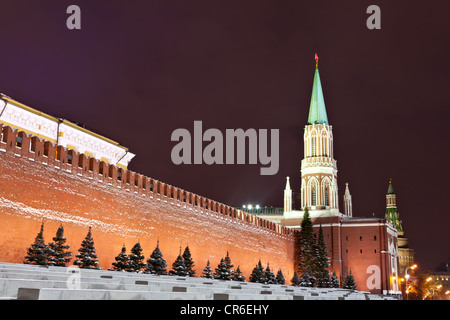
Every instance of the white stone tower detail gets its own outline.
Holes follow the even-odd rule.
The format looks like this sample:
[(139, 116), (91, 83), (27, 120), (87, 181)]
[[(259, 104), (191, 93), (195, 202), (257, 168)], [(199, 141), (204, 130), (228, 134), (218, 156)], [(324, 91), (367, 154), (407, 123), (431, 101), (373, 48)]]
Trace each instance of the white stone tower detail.
[(292, 211), (292, 191), (290, 185), (290, 180), (289, 176), (287, 177), (286, 178), (286, 186), (284, 192), (284, 212), (288, 212)]
[(344, 196), (344, 214), (349, 217), (352, 217), (352, 198), (349, 190), (348, 183), (346, 183), (346, 186)]

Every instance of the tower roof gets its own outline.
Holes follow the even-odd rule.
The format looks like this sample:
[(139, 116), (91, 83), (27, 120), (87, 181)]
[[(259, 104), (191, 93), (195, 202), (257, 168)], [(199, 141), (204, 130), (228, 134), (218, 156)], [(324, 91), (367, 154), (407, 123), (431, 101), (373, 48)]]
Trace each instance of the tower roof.
[(349, 184), (348, 183), (344, 184), (346, 185), (345, 190), (345, 191), (344, 195), (347, 196), (347, 195), (350, 196), (351, 195), (349, 189)]
[(312, 94), (311, 98), (309, 114), (308, 119), (308, 124), (328, 124), (327, 114), (326, 111), (323, 94), (318, 67), (318, 57), (316, 53), (316, 66), (313, 84)]
[(395, 194), (393, 188), (392, 183), (392, 179), (390, 179), (389, 184), (389, 185), (388, 189), (387, 194)]
[(290, 179), (288, 175), (286, 178), (286, 185), (285, 190), (291, 190), (290, 183)]

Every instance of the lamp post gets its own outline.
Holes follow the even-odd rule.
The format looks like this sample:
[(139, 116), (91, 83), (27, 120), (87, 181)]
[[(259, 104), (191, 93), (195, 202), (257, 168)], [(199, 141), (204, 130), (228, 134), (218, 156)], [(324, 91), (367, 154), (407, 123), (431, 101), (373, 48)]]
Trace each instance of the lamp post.
[(408, 292), (409, 294), (408, 285), (408, 281), (410, 277), (410, 274), (409, 276), (408, 271), (409, 269), (413, 270), (418, 267), (417, 266), (415, 263), (414, 265), (410, 266), (408, 266), (405, 270), (405, 284), (406, 300), (408, 300)]

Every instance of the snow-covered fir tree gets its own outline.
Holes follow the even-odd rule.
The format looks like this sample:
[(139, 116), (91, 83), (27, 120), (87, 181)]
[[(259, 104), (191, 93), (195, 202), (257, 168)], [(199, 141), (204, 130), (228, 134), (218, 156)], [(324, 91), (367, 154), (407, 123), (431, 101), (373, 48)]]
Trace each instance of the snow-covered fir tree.
[(330, 280), (328, 268), (329, 268), (329, 260), (327, 254), (327, 250), (326, 245), (323, 234), (322, 226), (320, 225), (318, 236), (316, 254), (314, 268), (314, 275), (317, 280), (317, 287), (326, 288), (330, 286)]
[(147, 261), (145, 272), (148, 273), (160, 275), (166, 275), (167, 273), (167, 266), (166, 261), (167, 260), (163, 259), (163, 255), (159, 247), (159, 241), (158, 239), (157, 246), (152, 253), (150, 257)]
[(339, 288), (340, 286), (339, 281), (337, 277), (335, 272), (333, 272), (333, 273), (330, 280), (330, 287), (333, 288)]
[(55, 237), (53, 237), (53, 242), (49, 243), (48, 247), (49, 249), (48, 260), (48, 264), (53, 266), (57, 266), (66, 267), (71, 260), (72, 252), (67, 250), (71, 247), (65, 244), (67, 239), (64, 236), (64, 229), (62, 225), (58, 229)]
[(266, 279), (265, 278), (264, 269), (260, 260), (259, 260), (258, 264), (253, 269), (249, 279), (251, 281), (249, 282), (261, 283), (265, 283)]
[(170, 276), (171, 275), (182, 276), (187, 276), (188, 274), (186, 270), (186, 268), (184, 260), (181, 254), (181, 247), (180, 249), (180, 253), (172, 265), (172, 270), (169, 271)]
[(145, 257), (142, 253), (143, 250), (140, 244), (140, 242), (137, 242), (133, 247), (129, 256), (129, 266), (128, 271), (133, 272), (139, 272), (143, 270), (146, 265), (144, 261)]
[(300, 280), (298, 276), (298, 273), (296, 272), (294, 272), (294, 274), (291, 280), (291, 285), (294, 286), (299, 286), (300, 284)]
[(182, 256), (184, 260), (186, 268), (186, 271), (190, 277), (195, 277), (196, 273), (194, 269), (192, 268), (196, 265), (195, 264), (192, 258), (190, 250), (188, 246), (186, 246)]
[(233, 282), (234, 281), (237, 281), (244, 282), (246, 278), (243, 274), (239, 267), (239, 265), (233, 274), (232, 277)]
[(342, 288), (347, 289), (351, 289), (356, 290), (357, 288), (356, 283), (350, 269), (348, 274), (345, 277), (343, 281)]
[(129, 258), (127, 254), (126, 253), (126, 248), (125, 243), (122, 247), (121, 252), (115, 257), (115, 261), (117, 262), (113, 262), (112, 265), (113, 267), (109, 270), (118, 271), (127, 271), (129, 268)]
[(44, 227), (44, 223), (42, 223), (39, 231), (36, 237), (34, 242), (27, 250), (27, 254), (24, 259), (23, 263), (25, 264), (48, 265), (48, 257), (49, 251), (48, 247), (45, 243), (43, 235)]
[(266, 284), (275, 284), (277, 283), (276, 280), (274, 273), (271, 270), (268, 262), (266, 269), (264, 273), (265, 281)]
[(313, 273), (308, 271), (304, 273), (303, 273), (300, 278), (299, 281), (299, 285), (302, 287), (313, 287), (315, 286), (317, 281), (315, 277), (311, 274)]
[(88, 233), (83, 241), (82, 240), (81, 246), (76, 255), (76, 259), (73, 263), (81, 268), (90, 269), (99, 269), (98, 264), (97, 256), (91, 231), (91, 227), (89, 227)]
[(231, 262), (231, 259), (229, 255), (229, 254), (228, 250), (226, 256), (224, 259), (224, 261), (230, 274), (230, 278), (233, 277), (234, 273), (235, 273), (234, 266)]
[(281, 269), (279, 269), (276, 276), (276, 283), (278, 284), (285, 285), (285, 279)]
[(214, 275), (212, 270), (210, 266), (210, 262), (208, 259), (207, 264), (203, 270), (201, 277), (208, 279), (214, 279)]
[(312, 273), (315, 269), (316, 245), (313, 233), (313, 227), (312, 222), (309, 216), (308, 208), (305, 208), (304, 215), (301, 224), (301, 229), (299, 233), (299, 261), (298, 270), (300, 274), (308, 272)]
[(231, 273), (229, 267), (225, 261), (224, 258), (221, 258), (220, 262), (215, 270), (214, 278), (216, 279), (225, 280), (231, 280)]

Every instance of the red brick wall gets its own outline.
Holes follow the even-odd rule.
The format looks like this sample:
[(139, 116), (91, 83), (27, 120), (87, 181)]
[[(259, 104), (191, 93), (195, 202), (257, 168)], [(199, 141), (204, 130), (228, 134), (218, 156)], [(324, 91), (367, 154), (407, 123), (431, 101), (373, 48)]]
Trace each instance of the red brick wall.
[[(319, 218), (312, 218), (314, 232), (317, 236), (321, 225), (328, 252), (331, 272), (335, 271), (338, 278), (342, 282), (346, 274), (351, 271), (356, 283), (358, 290), (379, 294), (386, 290), (392, 290), (393, 284), (393, 275), (391, 271), (391, 261), (387, 257), (388, 245), (387, 241), (397, 241), (387, 231), (386, 220), (382, 219), (360, 219), (344, 220), (339, 217), (323, 217)], [(372, 283), (371, 279), (373, 266), (379, 267), (380, 283), (379, 289), (368, 288), (367, 283)], [(302, 219), (289, 219), (282, 221), (283, 224), (295, 227), (300, 225)]]
[[(2, 136), (0, 140), (0, 261), (21, 263), (26, 252), (39, 230), (40, 225), (43, 220), (45, 241), (50, 242), (55, 235), (58, 227), (62, 224), (72, 252), (76, 254), (90, 226), (102, 269), (110, 268), (115, 256), (119, 253), (123, 244), (127, 246), (128, 254), (135, 242), (140, 241), (146, 260), (155, 247), (158, 239), (169, 270), (181, 247), (189, 246), (199, 275), (209, 259), (213, 269), (228, 250), (235, 268), (239, 265), (247, 279), (260, 258), (265, 266), (269, 261), (272, 270), (276, 272), (280, 268), (288, 281), (292, 278), (294, 267), (294, 231), (263, 219), (257, 218), (225, 205), (147, 177), (128, 170), (122, 169), (74, 152), (72, 162), (68, 162), (68, 150), (22, 133), (23, 140), (20, 147), (15, 145), (18, 132), (0, 124)], [(48, 156), (44, 154), (44, 143), (49, 143)]]

